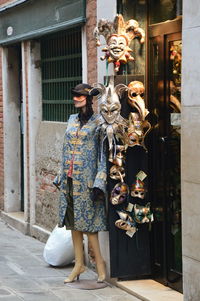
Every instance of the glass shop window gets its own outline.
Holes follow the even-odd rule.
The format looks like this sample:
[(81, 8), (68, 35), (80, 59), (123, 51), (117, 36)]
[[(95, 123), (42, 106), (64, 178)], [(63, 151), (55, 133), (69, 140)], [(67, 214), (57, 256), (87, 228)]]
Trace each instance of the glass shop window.
[(46, 36), (41, 39), (41, 59), (42, 81), (42, 86), (43, 120), (64, 122), (68, 120), (70, 114), (76, 113), (72, 100), (71, 89), (73, 87), (82, 81), (82, 59), (81, 36), (81, 27), (74, 28)]
[(149, 24), (153, 24), (167, 21), (168, 20), (172, 20), (176, 18), (177, 17), (182, 15), (182, 0), (150, 0), (148, 6), (149, 4)]
[[(135, 38), (137, 39), (132, 40), (130, 46), (132, 50), (131, 54), (135, 59), (135, 61), (131, 61), (124, 65), (122, 64), (116, 78), (116, 83), (121, 82), (127, 85), (130, 81), (137, 80), (144, 82), (145, 82), (146, 54), (146, 44), (140, 44), (139, 39)], [(134, 19), (138, 22), (140, 27), (146, 31), (147, 25), (147, 4), (145, 0), (117, 0), (117, 12), (123, 15), (125, 21), (128, 21), (130, 19)]]

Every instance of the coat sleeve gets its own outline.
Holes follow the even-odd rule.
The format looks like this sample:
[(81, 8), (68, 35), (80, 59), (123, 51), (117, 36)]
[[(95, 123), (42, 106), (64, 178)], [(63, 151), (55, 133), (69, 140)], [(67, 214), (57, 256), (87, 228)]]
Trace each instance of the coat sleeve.
[(103, 148), (101, 156), (98, 156), (98, 164), (97, 173), (94, 181), (93, 188), (99, 188), (101, 190), (105, 193), (106, 193), (107, 187), (107, 161), (106, 150)]

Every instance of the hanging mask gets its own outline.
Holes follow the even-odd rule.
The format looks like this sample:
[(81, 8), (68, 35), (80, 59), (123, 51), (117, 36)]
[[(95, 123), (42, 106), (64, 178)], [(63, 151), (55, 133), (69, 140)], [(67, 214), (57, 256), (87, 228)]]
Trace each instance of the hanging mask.
[(129, 116), (129, 121), (127, 137), (127, 142), (128, 146), (132, 147), (137, 145), (140, 146), (141, 146), (147, 151), (144, 141), (145, 138), (148, 132), (150, 131), (151, 127), (150, 123), (146, 120), (141, 120), (140, 117), (139, 113), (130, 113)]
[(125, 23), (122, 15), (119, 14), (115, 16), (114, 23), (104, 19), (100, 19), (97, 26), (94, 31), (94, 35), (96, 39), (96, 45), (100, 47), (100, 38), (99, 40), (100, 35), (103, 35), (106, 41), (107, 45), (102, 50), (105, 54), (101, 59), (102, 61), (106, 59), (108, 63), (114, 63), (114, 68), (116, 72), (118, 71), (121, 63), (125, 64), (129, 61), (133, 61), (135, 59), (131, 55), (132, 50), (129, 46), (131, 42), (134, 38), (139, 37), (140, 43), (144, 43), (145, 35), (144, 30), (140, 28), (138, 22), (132, 19), (126, 22)]
[(116, 95), (111, 95), (111, 91), (109, 88), (108, 92), (107, 99), (106, 103), (103, 103), (99, 105), (100, 112), (104, 119), (108, 124), (113, 124), (119, 118), (121, 107), (121, 105), (118, 98), (117, 99)]
[(136, 225), (133, 219), (132, 218), (127, 212), (123, 211), (117, 211), (117, 212), (119, 215), (120, 219), (119, 219), (115, 222), (115, 226), (120, 229), (127, 231), (130, 231), (135, 233), (137, 230)]
[(122, 166), (124, 162), (125, 158), (124, 152), (125, 150), (125, 146), (123, 145), (117, 145), (116, 148), (116, 153), (115, 157), (110, 159), (109, 157), (109, 161), (118, 166)]
[(137, 178), (136, 179), (135, 183), (132, 184), (131, 189), (131, 196), (133, 197), (137, 197), (141, 199), (144, 199), (146, 191), (144, 184), (144, 182)]
[(110, 177), (115, 180), (120, 180), (124, 178), (125, 176), (125, 171), (123, 167), (121, 166), (120, 166), (115, 165), (111, 167), (110, 170)]
[(141, 224), (146, 223), (153, 222), (153, 214), (150, 209), (150, 203), (148, 203), (144, 206), (141, 206), (137, 204), (134, 205), (134, 219), (137, 223)]
[(126, 201), (129, 191), (128, 185), (123, 182), (116, 184), (113, 189), (111, 193), (110, 201), (112, 205), (118, 205), (124, 203)]
[[(109, 160), (113, 160), (113, 143), (116, 147), (116, 142), (115, 137), (116, 133), (122, 130), (120, 129), (127, 125), (127, 121), (120, 115), (121, 105), (119, 100), (119, 96), (122, 92), (122, 90), (127, 89), (127, 86), (121, 84), (114, 87), (114, 77), (110, 77), (109, 87), (102, 86), (104, 85), (98, 83), (97, 88), (99, 91), (101, 96), (99, 106), (100, 113), (97, 120), (98, 128), (100, 128), (103, 136), (103, 142), (107, 137), (108, 141), (109, 149), (110, 153)], [(114, 153), (117, 151), (114, 149)]]
[(128, 102), (131, 107), (136, 109), (141, 117), (139, 118), (142, 120), (144, 120), (146, 116), (147, 116), (149, 112), (145, 107), (144, 97), (145, 89), (143, 83), (139, 81), (133, 81), (129, 83), (128, 88)]

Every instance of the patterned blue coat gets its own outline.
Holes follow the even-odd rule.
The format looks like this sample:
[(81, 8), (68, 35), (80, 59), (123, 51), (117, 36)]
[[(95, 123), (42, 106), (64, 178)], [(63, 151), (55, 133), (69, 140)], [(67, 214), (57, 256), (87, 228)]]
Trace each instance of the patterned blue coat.
[(80, 130), (80, 123), (78, 119), (78, 114), (74, 114), (69, 117), (64, 138), (62, 158), (62, 163), (60, 175), (56, 178), (55, 182), (59, 183), (60, 187), (59, 210), (60, 225), (63, 222), (67, 208), (68, 201), (67, 188), (67, 175), (72, 157), (74, 156), (73, 173), (73, 197), (74, 219), (74, 230), (78, 230), (84, 232), (95, 232), (107, 230), (107, 225), (105, 207), (105, 202), (92, 200), (91, 197), (93, 188), (96, 187), (100, 189), (106, 194), (106, 179), (107, 175), (106, 170), (106, 160), (104, 156), (102, 160), (99, 160), (99, 152), (100, 148), (99, 139), (99, 135), (96, 130), (97, 126), (96, 121), (97, 115), (93, 114), (87, 123)]

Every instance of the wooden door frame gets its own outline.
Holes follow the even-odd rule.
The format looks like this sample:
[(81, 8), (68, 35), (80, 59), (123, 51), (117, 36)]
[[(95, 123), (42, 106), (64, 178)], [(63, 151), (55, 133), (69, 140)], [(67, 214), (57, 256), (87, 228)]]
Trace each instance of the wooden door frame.
[[(154, 39), (157, 40), (157, 44), (160, 45), (161, 53), (159, 61), (161, 72), (159, 77), (165, 85), (163, 89), (161, 97), (165, 103), (169, 100), (166, 92), (168, 88), (167, 79), (167, 75), (166, 66), (168, 66), (168, 60), (166, 57), (166, 51), (168, 46), (166, 46), (167, 41), (172, 39), (171, 38), (175, 35), (182, 32), (182, 19), (183, 18), (179, 17), (174, 20), (151, 25), (149, 25), (148, 36), (148, 63), (149, 63), (147, 76), (148, 80), (148, 87), (147, 91), (148, 95), (148, 104), (151, 111), (151, 95), (150, 93), (152, 88), (152, 84), (150, 74), (151, 69), (152, 71), (152, 63), (150, 55), (151, 48), (150, 45), (150, 41)], [(166, 239), (164, 239), (162, 244), (163, 248), (162, 252), (164, 260), (161, 267), (156, 270), (152, 264), (152, 271), (154, 271), (156, 280), (177, 290), (177, 286), (172, 283), (169, 284), (170, 280), (168, 278), (168, 272), (169, 266), (168, 268), (167, 262), (168, 258), (166, 250)], [(163, 222), (163, 236), (166, 238), (167, 225), (164, 225), (167, 221)], [(163, 208), (165, 205), (163, 201)], [(153, 243), (151, 247), (153, 249)], [(160, 279), (159, 276), (159, 271), (160, 273)], [(181, 288), (178, 289), (181, 290)]]

